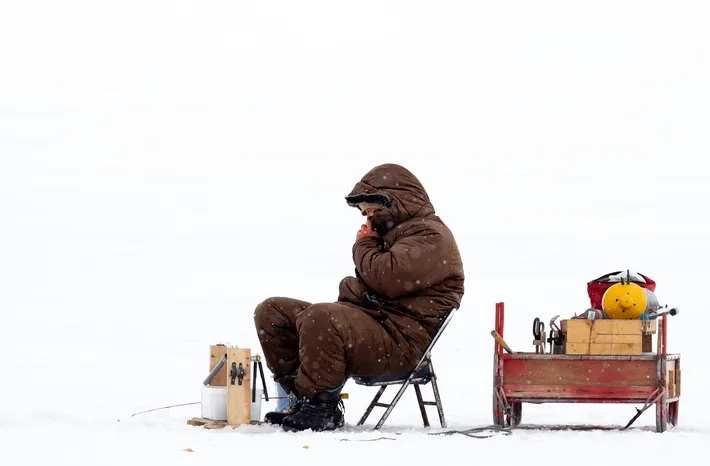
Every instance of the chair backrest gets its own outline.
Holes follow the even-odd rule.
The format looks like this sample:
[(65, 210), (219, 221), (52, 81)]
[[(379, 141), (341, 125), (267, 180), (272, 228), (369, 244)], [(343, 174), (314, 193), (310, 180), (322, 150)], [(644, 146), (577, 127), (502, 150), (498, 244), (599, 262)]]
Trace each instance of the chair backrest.
[(437, 342), (443, 332), (448, 325), (458, 308), (451, 308), (445, 315), (439, 325), (436, 332), (427, 348), (424, 352), (421, 358), (418, 363), (413, 370), (411, 374), (416, 374), (421, 368), (429, 359), (431, 356), (431, 352), (434, 346)]

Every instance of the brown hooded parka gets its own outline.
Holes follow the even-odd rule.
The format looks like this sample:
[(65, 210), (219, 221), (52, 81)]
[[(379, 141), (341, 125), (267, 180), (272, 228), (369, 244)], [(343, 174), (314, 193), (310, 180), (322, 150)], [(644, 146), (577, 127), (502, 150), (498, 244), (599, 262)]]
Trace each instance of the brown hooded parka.
[(371, 169), (355, 186), (346, 199), (349, 205), (356, 206), (363, 202), (384, 205), (369, 219), (380, 237), (365, 237), (357, 240), (352, 249), (356, 275), (341, 280), (337, 303), (312, 303), (281, 297), (270, 298), (256, 306), (255, 323), (266, 361), (275, 378), (284, 388), (306, 396), (342, 386), (349, 376), (399, 375), (412, 369), (425, 350), (445, 313), (452, 308), (458, 308), (464, 293), (464, 275), (461, 257), (453, 234), (437, 215), (425, 189), (416, 177), (405, 168), (395, 164), (384, 164)]

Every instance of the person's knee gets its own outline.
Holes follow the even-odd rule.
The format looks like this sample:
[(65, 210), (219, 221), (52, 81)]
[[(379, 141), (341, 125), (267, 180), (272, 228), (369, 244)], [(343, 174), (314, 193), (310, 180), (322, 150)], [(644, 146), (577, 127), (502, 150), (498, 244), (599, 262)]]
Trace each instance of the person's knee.
[(257, 328), (265, 328), (276, 325), (278, 326), (293, 325), (298, 314), (309, 305), (308, 303), (290, 298), (286, 297), (271, 297), (266, 299), (257, 305), (254, 312), (254, 320)]
[(257, 327), (262, 327), (272, 322), (276, 318), (275, 314), (279, 313), (278, 302), (278, 298), (271, 297), (266, 299), (257, 305), (254, 312), (254, 320)]
[(319, 334), (325, 329), (330, 329), (334, 327), (339, 327), (339, 323), (342, 318), (342, 313), (340, 309), (334, 308), (331, 303), (317, 303), (310, 306), (301, 313), (297, 319), (297, 325), (299, 333), (304, 336), (315, 333)]

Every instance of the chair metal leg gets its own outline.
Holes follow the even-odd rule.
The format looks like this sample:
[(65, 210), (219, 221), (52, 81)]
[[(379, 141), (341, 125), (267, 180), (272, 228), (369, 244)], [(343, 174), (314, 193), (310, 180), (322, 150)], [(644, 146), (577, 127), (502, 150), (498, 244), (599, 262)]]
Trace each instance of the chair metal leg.
[(393, 399), (387, 407), (386, 411), (378, 422), (374, 429), (375, 430), (379, 429), (384, 423), (399, 400), (402, 396), (406, 389), (411, 383), (411, 375), (410, 378), (405, 381), (401, 386), (397, 393)]
[(439, 418), (442, 429), (447, 427), (442, 404), (435, 374), (432, 374), (431, 383)]
[(425, 403), (422, 396), (421, 391), (419, 384), (414, 384), (414, 387), (423, 422), (424, 427), (430, 427), (425, 407)]
[(357, 424), (358, 426), (363, 424), (369, 416), (374, 408), (378, 403), (379, 400), (387, 387), (386, 385), (382, 385), (368, 407), (363, 415)]
[[(387, 382), (384, 383), (360, 420), (357, 425), (362, 425), (370, 414), (372, 410), (375, 406), (386, 407), (386, 410), (378, 422), (374, 429), (377, 430), (382, 426), (400, 399), (407, 388), (412, 382), (415, 376), (425, 364), (431, 365), (431, 353), (432, 349), (454, 314), (457, 308), (455, 307), (447, 311), (444, 318), (439, 325), (437, 331), (415, 367), (413, 368), (408, 377), (401, 385), (397, 393), (393, 399), (389, 404), (378, 402), (386, 386), (388, 386)], [(417, 399), (422, 417), (425, 427), (429, 427), (428, 417), (426, 411), (426, 406), (431, 405), (436, 405), (442, 429), (446, 427), (446, 423), (435, 374), (432, 366), (430, 367), (431, 375), (424, 378), (427, 382), (431, 382), (435, 400), (434, 402), (423, 400), (420, 386), (424, 380), (419, 378), (418, 383), (414, 383)], [(392, 381), (391, 385), (398, 384), (400, 380)], [(367, 383), (355, 381), (361, 385), (371, 385)]]

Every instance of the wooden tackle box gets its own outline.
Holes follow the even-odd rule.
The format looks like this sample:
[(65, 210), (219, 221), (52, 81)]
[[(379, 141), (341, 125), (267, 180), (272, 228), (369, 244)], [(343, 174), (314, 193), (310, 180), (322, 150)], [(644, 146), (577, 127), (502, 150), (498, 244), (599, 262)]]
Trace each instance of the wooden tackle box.
[(656, 332), (656, 320), (584, 319), (569, 319), (561, 321), (561, 329), (564, 335), (563, 353), (575, 355), (640, 355), (651, 350), (651, 335)]

